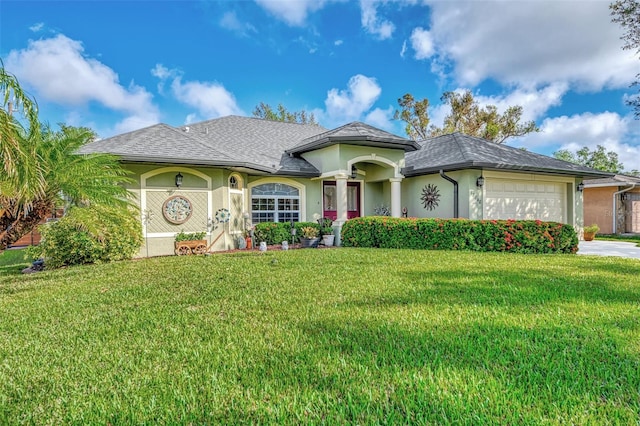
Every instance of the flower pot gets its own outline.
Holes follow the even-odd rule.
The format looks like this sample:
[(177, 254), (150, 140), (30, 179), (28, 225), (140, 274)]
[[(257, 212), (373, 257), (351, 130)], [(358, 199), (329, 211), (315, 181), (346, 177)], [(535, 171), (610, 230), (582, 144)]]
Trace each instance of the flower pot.
[(327, 234), (329, 235), (323, 235), (322, 240), (322, 244), (326, 246), (333, 246), (335, 237), (335, 235), (331, 234)]
[(300, 240), (301, 244), (301, 248), (315, 248), (318, 246), (320, 239), (319, 237), (313, 238), (309, 238), (301, 237)]
[(594, 232), (584, 232), (583, 235), (584, 240), (586, 241), (590, 241), (594, 240), (596, 233)]

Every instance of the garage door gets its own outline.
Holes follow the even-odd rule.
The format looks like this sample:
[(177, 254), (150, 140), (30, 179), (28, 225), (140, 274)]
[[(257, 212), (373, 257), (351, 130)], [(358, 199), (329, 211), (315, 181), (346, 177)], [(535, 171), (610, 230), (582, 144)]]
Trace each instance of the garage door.
[(535, 181), (537, 182), (486, 178), (485, 183), (484, 218), (489, 219), (546, 220), (566, 223), (566, 184), (562, 183)]

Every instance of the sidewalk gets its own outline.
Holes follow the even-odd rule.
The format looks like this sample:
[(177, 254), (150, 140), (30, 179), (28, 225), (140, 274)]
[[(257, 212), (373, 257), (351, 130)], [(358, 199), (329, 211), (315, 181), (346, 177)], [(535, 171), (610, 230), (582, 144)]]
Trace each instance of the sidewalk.
[(635, 243), (611, 241), (603, 241), (596, 240), (592, 241), (579, 241), (579, 246), (578, 255), (588, 255), (609, 256), (613, 256), (640, 259), (640, 248)]

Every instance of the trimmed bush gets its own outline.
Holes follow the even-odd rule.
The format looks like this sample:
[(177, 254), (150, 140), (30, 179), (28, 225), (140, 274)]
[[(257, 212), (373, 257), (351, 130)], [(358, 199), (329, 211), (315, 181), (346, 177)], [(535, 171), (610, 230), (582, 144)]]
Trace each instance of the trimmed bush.
[[(283, 241), (291, 241), (292, 237), (291, 232), (291, 222), (263, 222), (255, 225), (254, 234), (257, 242), (263, 241), (270, 245), (280, 244)], [(294, 222), (294, 226), (296, 229), (295, 242), (299, 242), (302, 232), (302, 227), (312, 227), (316, 229), (320, 232), (320, 225), (316, 222)]]
[(576, 232), (572, 226), (555, 222), (502, 220), (430, 219), (378, 217), (363, 217), (347, 221), (342, 228), (342, 245), (348, 247), (367, 247), (452, 250), (497, 251), (519, 253), (576, 253), (578, 242)]
[(114, 261), (132, 258), (138, 251), (143, 241), (141, 223), (136, 213), (127, 209), (102, 206), (91, 206), (87, 207), (74, 207), (60, 220), (43, 225), (39, 228), (42, 236), (40, 245), (30, 249), (30, 254), (35, 257), (44, 257), (46, 268), (57, 268), (63, 266)]

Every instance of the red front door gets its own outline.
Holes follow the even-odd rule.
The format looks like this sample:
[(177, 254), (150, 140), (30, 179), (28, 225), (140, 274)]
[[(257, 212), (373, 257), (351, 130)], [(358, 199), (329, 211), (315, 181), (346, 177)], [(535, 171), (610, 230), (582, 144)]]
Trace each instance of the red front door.
[[(323, 185), (323, 216), (331, 219), (332, 220), (336, 220), (337, 216), (337, 191), (335, 181), (326, 181)], [(351, 219), (360, 216), (360, 182), (347, 182), (347, 219)]]

